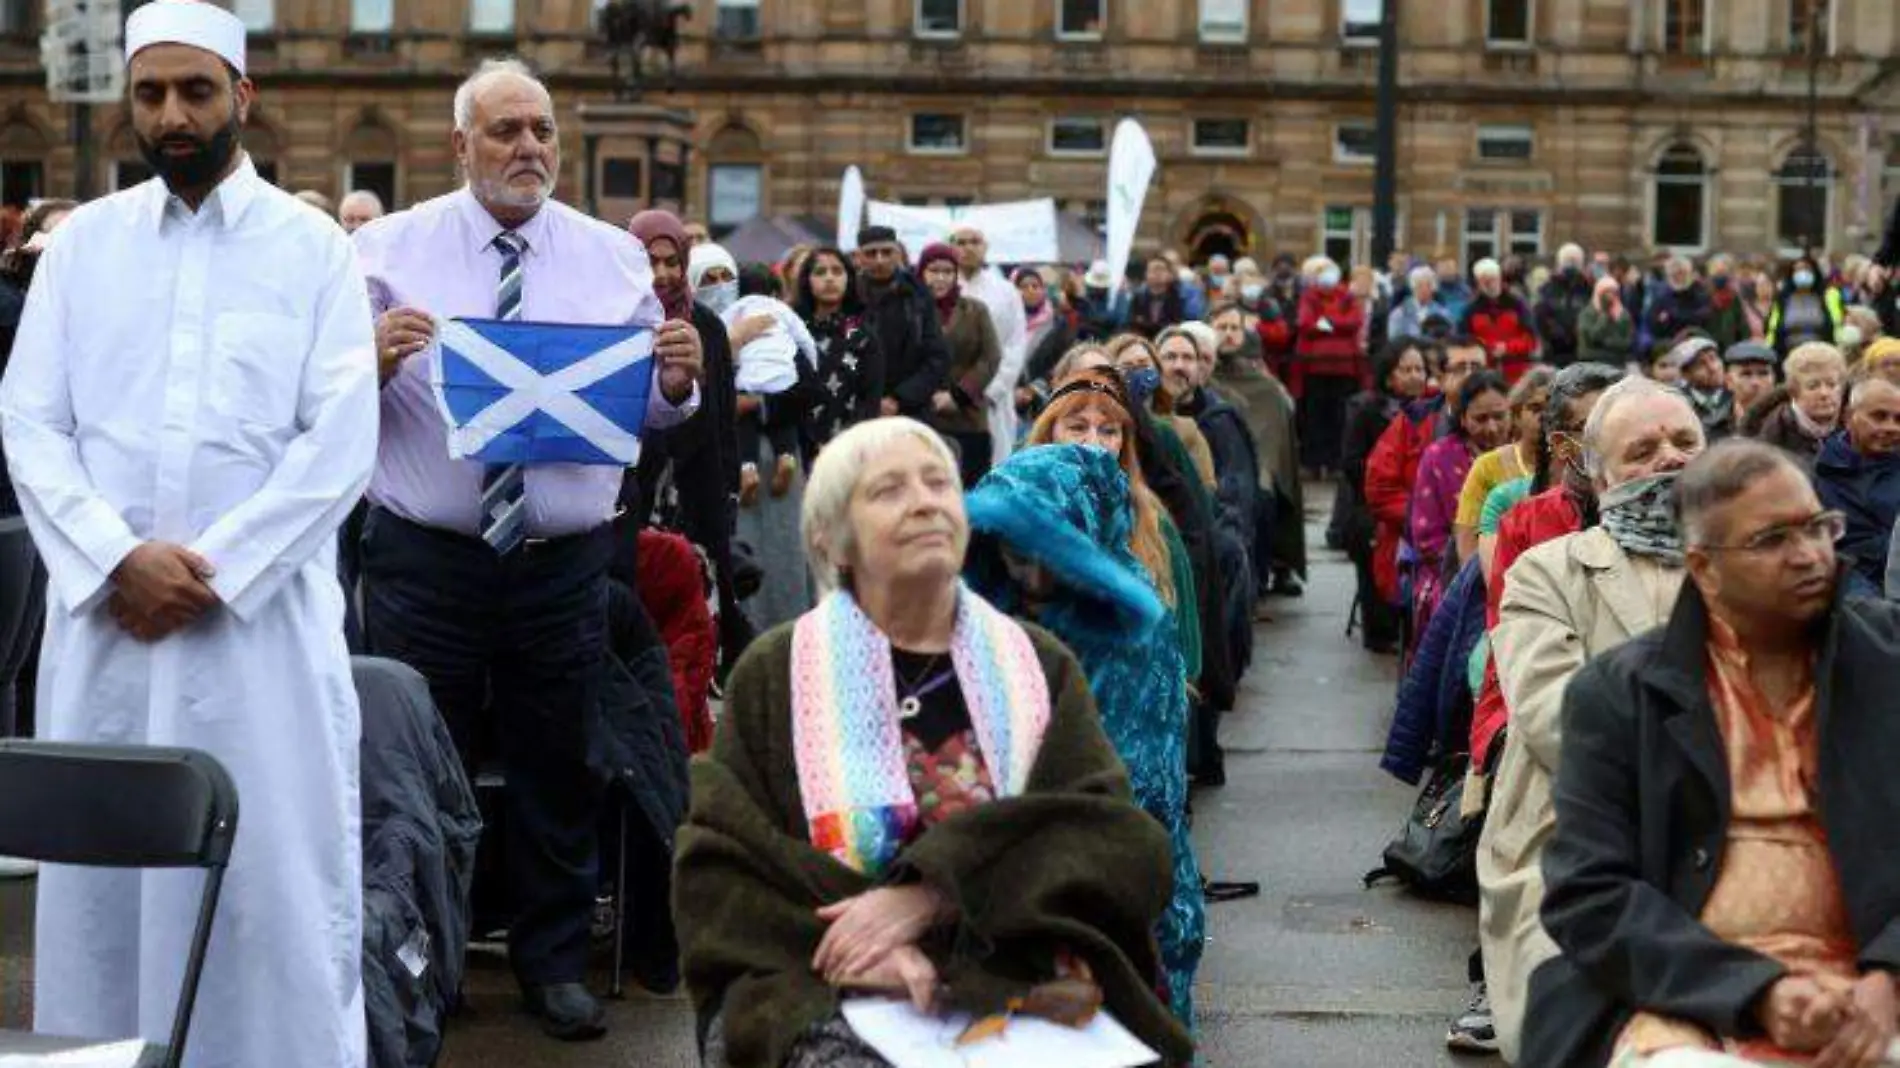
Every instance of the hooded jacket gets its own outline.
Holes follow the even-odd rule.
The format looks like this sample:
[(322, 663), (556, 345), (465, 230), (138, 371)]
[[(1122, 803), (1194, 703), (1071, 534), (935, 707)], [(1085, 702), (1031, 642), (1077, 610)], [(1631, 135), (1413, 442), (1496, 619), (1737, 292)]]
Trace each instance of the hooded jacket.
[[(1029, 618), (1055, 635), (1077, 655), (1094, 693), (1106, 733), (1128, 768), (1137, 802), (1171, 831), (1176, 885), (1158, 931), (1176, 1015), (1191, 1020), (1191, 986), (1203, 949), (1205, 919), (1201, 883), (1186, 820), (1186, 746), (1188, 707), (1185, 672), (1172, 613), (1128, 544), (1135, 517), (1128, 479), (1108, 451), (1081, 445), (1043, 445), (1018, 452), (983, 478), (965, 502), (973, 537), (965, 573), (973, 588), (1001, 610)], [(1031, 610), (1003, 564), (1002, 548), (1042, 566), (1056, 586), (1038, 609)]]

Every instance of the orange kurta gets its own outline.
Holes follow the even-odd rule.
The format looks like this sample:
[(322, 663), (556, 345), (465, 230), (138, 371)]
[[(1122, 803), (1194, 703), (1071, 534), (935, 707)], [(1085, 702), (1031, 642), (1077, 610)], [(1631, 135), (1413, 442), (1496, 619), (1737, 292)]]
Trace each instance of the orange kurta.
[[(1710, 695), (1725, 749), (1732, 791), (1732, 810), (1722, 867), (1700, 919), (1717, 936), (1775, 959), (1793, 972), (1846, 988), (1858, 978), (1855, 944), (1817, 803), (1818, 740), (1813, 676), (1804, 680), (1798, 697), (1785, 708), (1776, 708), (1752, 681), (1748, 659), (1729, 626), (1712, 617), (1709, 662)], [(1812, 1058), (1782, 1050), (1766, 1039), (1719, 1040), (1693, 1024), (1644, 1013), (1636, 1015), (1619, 1039), (1618, 1052), (1648, 1053), (1682, 1047), (1724, 1051), (1750, 1059), (1805, 1064)]]

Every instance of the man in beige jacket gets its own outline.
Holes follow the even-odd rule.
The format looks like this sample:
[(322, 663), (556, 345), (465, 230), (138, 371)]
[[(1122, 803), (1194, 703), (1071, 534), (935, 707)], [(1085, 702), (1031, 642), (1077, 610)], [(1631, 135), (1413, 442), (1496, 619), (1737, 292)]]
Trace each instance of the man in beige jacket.
[(1544, 888), (1540, 856), (1555, 827), (1550, 791), (1561, 741), (1560, 708), (1565, 687), (1587, 660), (1667, 621), (1683, 580), (1681, 540), (1672, 514), (1671, 493), (1675, 476), (1706, 444), (1700, 422), (1684, 395), (1647, 379), (1630, 377), (1606, 390), (1584, 428), (1585, 461), (1598, 493), (1600, 525), (1538, 546), (1521, 556), (1509, 571), (1492, 642), (1511, 718), (1476, 862), (1481, 886), (1480, 937), (1500, 1052), (1515, 1064), (1530, 979), (1535, 967), (1559, 953), (1538, 920)]

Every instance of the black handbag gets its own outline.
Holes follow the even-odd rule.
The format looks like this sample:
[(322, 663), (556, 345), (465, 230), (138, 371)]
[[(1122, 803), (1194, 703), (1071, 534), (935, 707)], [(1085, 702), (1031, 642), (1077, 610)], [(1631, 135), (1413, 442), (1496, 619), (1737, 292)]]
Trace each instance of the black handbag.
[(1382, 866), (1364, 876), (1367, 889), (1386, 879), (1395, 879), (1416, 895), (1429, 899), (1475, 906), (1479, 898), (1475, 862), (1483, 820), (1481, 815), (1466, 819), (1461, 813), (1469, 757), (1462, 753), (1443, 758), (1433, 770), (1397, 836), (1385, 847)]

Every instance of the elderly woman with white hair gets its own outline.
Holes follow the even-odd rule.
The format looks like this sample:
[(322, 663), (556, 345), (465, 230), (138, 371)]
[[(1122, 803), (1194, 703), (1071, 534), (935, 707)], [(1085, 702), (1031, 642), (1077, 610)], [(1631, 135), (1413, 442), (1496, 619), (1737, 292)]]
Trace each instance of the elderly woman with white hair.
[(685, 974), (698, 1014), (706, 1064), (736, 1068), (880, 1068), (886, 1063), (845, 1022), (841, 1001), (859, 992), (906, 997), (922, 1011), (1026, 1012), (1076, 1023), (1099, 1003), (1172, 1065), (1192, 1058), (1192, 1042), (1155, 993), (1159, 973), (1152, 928), (1171, 895), (1170, 841), (1160, 824), (1132, 804), (1127, 774), (1106, 737), (1086, 679), (1074, 656), (1044, 631), (998, 612), (959, 581), (969, 536), (956, 459), (934, 431), (896, 417), (859, 424), (834, 439), (812, 467), (802, 529), (814, 577), (827, 594), (816, 609), (759, 639), (736, 666), (713, 749), (693, 767), (693, 804), (678, 847), (675, 902)]
[(1339, 266), (1323, 256), (1308, 261), (1314, 272), (1299, 301), (1296, 354), (1287, 385), (1299, 404), (1299, 427), (1304, 466), (1318, 470), (1338, 468), (1346, 402), (1362, 387), (1369, 370), (1362, 340), (1366, 308), (1343, 283)]
[(1472, 273), (1477, 287), (1477, 294), (1464, 310), (1459, 332), (1474, 339), (1486, 349), (1494, 369), (1500, 370), (1508, 383), (1513, 383), (1528, 370), (1537, 357), (1540, 343), (1534, 328), (1534, 316), (1525, 302), (1505, 285), (1502, 267), (1495, 259), (1485, 258), (1474, 265)]
[(1387, 324), (1387, 340), (1411, 337), (1422, 338), (1427, 336), (1427, 319), (1440, 319), (1448, 326), (1455, 320), (1449, 309), (1437, 297), (1437, 273), (1431, 266), (1422, 264), (1412, 268), (1406, 276), (1408, 294), (1399, 301), (1389, 314)]

